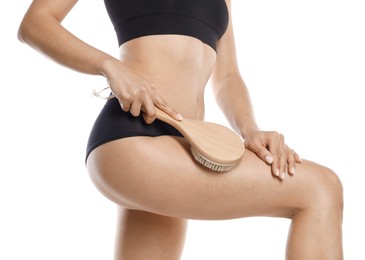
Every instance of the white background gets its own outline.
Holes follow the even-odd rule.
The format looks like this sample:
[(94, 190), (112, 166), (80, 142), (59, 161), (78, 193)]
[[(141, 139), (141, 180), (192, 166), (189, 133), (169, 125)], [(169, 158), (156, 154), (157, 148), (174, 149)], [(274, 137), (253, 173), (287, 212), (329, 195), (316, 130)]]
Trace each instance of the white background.
[[(105, 83), (102, 77), (83, 75), (64, 68), (17, 41), (16, 36), (17, 28), (31, 0), (0, 1), (1, 42), (0, 55), (1, 74), (0, 109), (1, 120), (0, 149), (0, 260), (29, 259), (45, 260), (54, 259), (112, 259), (115, 222), (115, 206), (98, 193), (89, 179), (84, 164), (84, 154), (88, 133), (103, 102), (90, 96), (93, 89), (103, 87)], [(344, 246), (346, 259), (365, 259), (363, 236), (365, 231), (363, 201), (365, 197), (364, 142), (365, 80), (365, 40), (364, 36), (365, 10), (362, 0), (246, 1), (234, 0), (233, 11), (239, 63), (242, 74), (250, 90), (258, 122), (262, 129), (279, 131), (285, 134), (287, 142), (304, 158), (319, 162), (335, 170), (342, 180), (345, 191)], [(250, 218), (226, 221), (191, 221), (184, 253), (183, 260), (208, 259), (284, 259), (284, 250), (289, 220), (262, 218)], [(118, 52), (116, 38), (101, 0), (85, 0), (79, 2), (64, 22), (66, 27), (85, 41), (115, 56)], [(216, 107), (207, 87), (207, 120), (227, 124)]]

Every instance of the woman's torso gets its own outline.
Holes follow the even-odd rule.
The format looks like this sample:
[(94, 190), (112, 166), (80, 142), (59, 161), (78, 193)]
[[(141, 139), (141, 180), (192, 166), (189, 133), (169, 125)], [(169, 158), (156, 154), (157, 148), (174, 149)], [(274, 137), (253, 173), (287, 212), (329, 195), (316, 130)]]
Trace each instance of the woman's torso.
[(184, 116), (199, 119), (204, 119), (204, 88), (213, 69), (216, 57), (216, 43), (223, 35), (228, 25), (228, 12), (225, 0), (104, 0), (108, 13), (116, 31), (120, 50), (120, 59), (138, 74), (147, 80), (152, 81), (168, 104)]
[(154, 35), (134, 39), (123, 44), (120, 48), (120, 59), (136, 73), (147, 80), (153, 82), (159, 92), (169, 105), (185, 117), (199, 119), (203, 119), (204, 115), (204, 89), (207, 82), (213, 69), (216, 57), (215, 51), (209, 46), (190, 36), (176, 35)]

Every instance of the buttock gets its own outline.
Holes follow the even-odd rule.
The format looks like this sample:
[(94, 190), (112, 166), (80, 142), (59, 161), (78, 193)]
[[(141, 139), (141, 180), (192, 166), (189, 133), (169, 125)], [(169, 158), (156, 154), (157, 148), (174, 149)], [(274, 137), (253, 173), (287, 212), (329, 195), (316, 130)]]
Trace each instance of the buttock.
[(174, 128), (168, 124), (157, 119), (151, 124), (146, 123), (142, 115), (135, 117), (128, 112), (122, 110), (117, 99), (113, 98), (106, 101), (106, 103), (99, 114), (91, 130), (87, 144), (86, 155), (86, 160), (92, 151), (96, 148), (101, 145), (118, 139), (136, 136), (150, 136), (152, 137), (166, 135), (177, 136), (182, 137), (182, 135)]

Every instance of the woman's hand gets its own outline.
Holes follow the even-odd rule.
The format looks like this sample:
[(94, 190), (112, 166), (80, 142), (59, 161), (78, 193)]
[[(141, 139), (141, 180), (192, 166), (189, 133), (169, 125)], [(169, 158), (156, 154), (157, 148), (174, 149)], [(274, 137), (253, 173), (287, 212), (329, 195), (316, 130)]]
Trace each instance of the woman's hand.
[(152, 123), (156, 117), (156, 111), (155, 107), (157, 107), (168, 114), (173, 118), (179, 121), (182, 121), (182, 116), (169, 106), (165, 100), (161, 96), (153, 83), (146, 80), (137, 75), (123, 63), (117, 60), (117, 61), (106, 62), (105, 67), (105, 75), (108, 81), (109, 86), (116, 98), (118, 99), (122, 109), (126, 112), (130, 112), (135, 117), (139, 116), (142, 110), (144, 119), (148, 124)]
[(296, 163), (300, 163), (302, 161), (298, 154), (287, 146), (284, 141), (284, 137), (283, 135), (273, 131), (269, 132), (263, 131), (253, 131), (245, 136), (245, 144), (246, 148), (258, 155), (258, 157), (265, 161), (266, 163), (271, 164), (272, 174), (282, 181), (285, 177), (285, 173), (286, 174), (294, 175), (296, 168)]

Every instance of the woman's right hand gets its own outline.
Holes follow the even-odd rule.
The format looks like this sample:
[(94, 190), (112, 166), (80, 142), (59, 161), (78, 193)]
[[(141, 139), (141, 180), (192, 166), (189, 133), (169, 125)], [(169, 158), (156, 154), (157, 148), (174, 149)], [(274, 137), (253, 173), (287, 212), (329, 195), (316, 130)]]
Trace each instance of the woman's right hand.
[(148, 124), (152, 123), (156, 117), (156, 111), (155, 107), (157, 107), (178, 121), (182, 121), (182, 116), (169, 106), (167, 103), (158, 92), (155, 86), (152, 82), (148, 81), (137, 75), (127, 66), (117, 59), (112, 61), (106, 61), (103, 74), (107, 78), (109, 86), (116, 98), (118, 99), (122, 109), (126, 112), (130, 112), (135, 117), (139, 116), (142, 110), (144, 119)]

